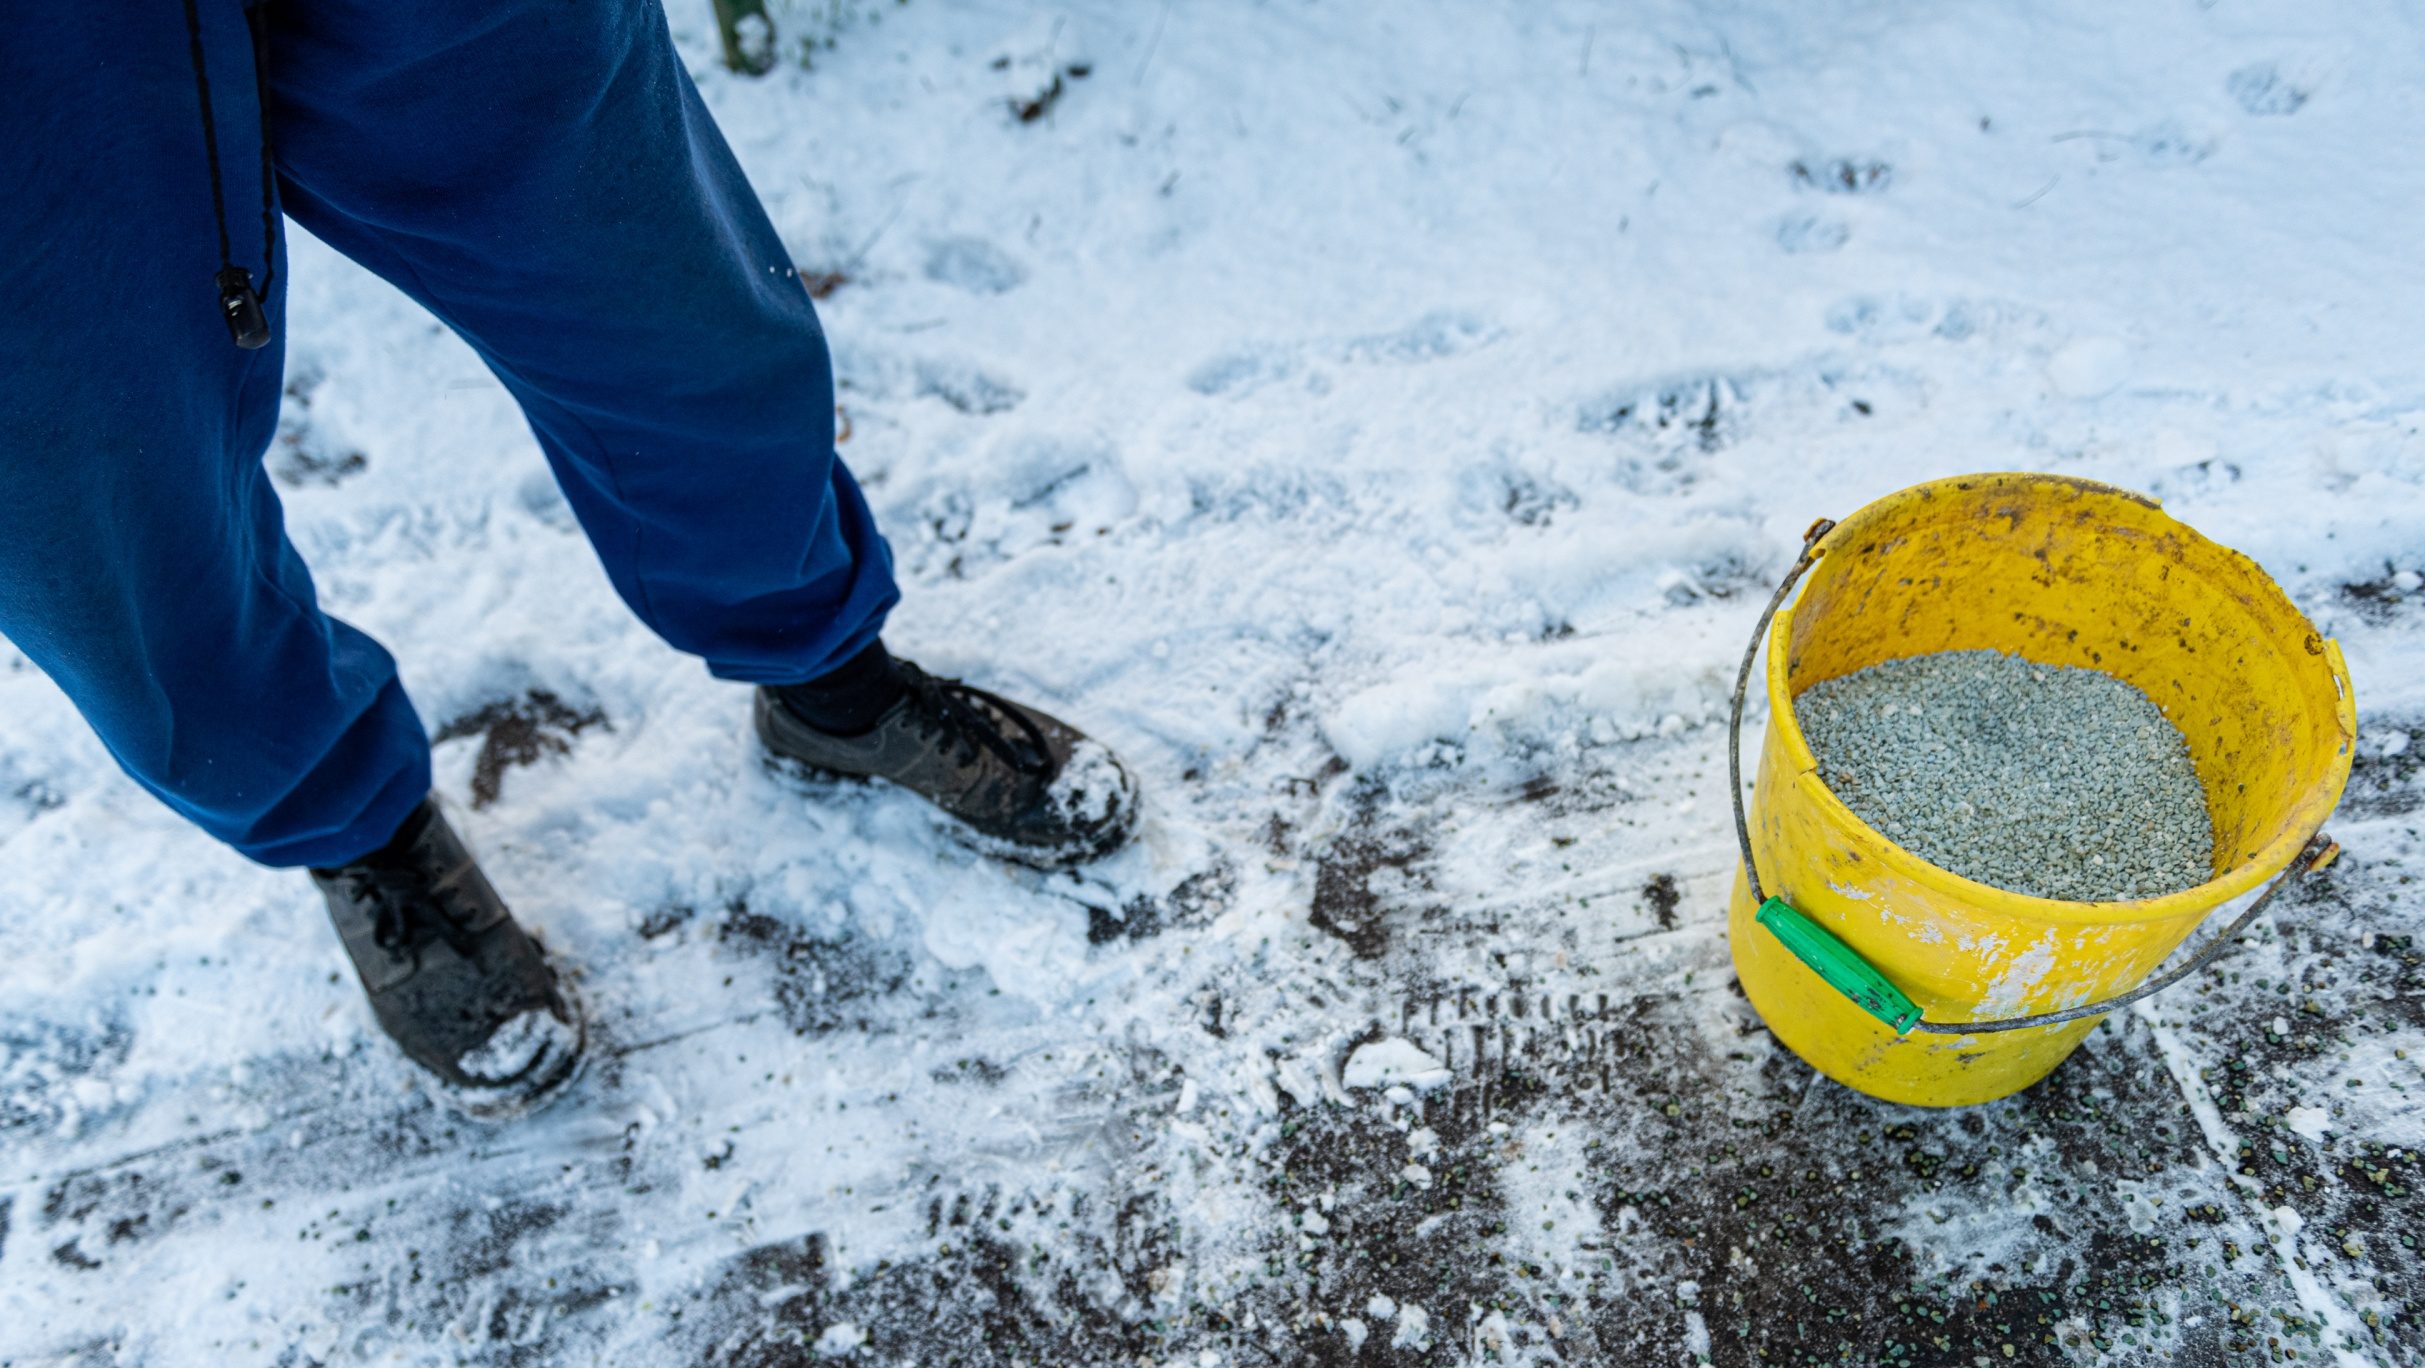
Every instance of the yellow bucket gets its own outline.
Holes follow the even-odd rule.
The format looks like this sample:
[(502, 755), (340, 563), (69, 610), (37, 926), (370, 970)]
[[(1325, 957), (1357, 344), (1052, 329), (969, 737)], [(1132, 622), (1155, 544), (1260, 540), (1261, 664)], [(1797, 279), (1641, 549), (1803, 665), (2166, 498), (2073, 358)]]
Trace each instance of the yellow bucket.
[[(2138, 986), (2210, 912), (2285, 872), (2337, 803), (2350, 770), (2356, 715), (2344, 660), (2254, 562), (2169, 518), (2153, 499), (2089, 481), (2014, 472), (1936, 480), (1878, 499), (1824, 533), (1797, 602), (1774, 616), (1765, 680), (1770, 713), (1748, 825), (1748, 847), (1767, 891), (1851, 948), (1934, 1022), (1984, 1022), (2100, 1002)], [(1791, 702), (1804, 688), (1893, 658), (1985, 647), (2043, 663), (2096, 668), (2144, 690), (2186, 737), (2216, 835), (2213, 877), (2186, 891), (2142, 901), (2083, 903), (2026, 896), (1977, 883), (1926, 862), (1857, 818), (1822, 782)], [(1823, 979), (1773, 933), (1739, 870), (1728, 922), (1734, 964), (1747, 995), (1778, 1039), (1827, 1076), (1881, 1099), (1927, 1106), (1962, 1106), (2010, 1095), (2045, 1077), (2103, 1017), (2000, 1032), (1901, 1034)]]

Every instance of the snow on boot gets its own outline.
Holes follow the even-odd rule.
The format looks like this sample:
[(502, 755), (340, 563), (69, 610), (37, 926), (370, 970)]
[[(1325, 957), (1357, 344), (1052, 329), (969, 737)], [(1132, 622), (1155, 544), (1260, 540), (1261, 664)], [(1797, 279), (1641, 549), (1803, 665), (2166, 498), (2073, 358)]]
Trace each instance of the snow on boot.
[(865, 734), (838, 735), (818, 729), (786, 702), (784, 687), (761, 687), (754, 704), (757, 732), (770, 754), (811, 774), (885, 779), (921, 796), (963, 824), (982, 848), (1019, 863), (1049, 869), (1073, 866), (1102, 857), (1124, 844), (1136, 825), (1139, 799), (1129, 775), (1109, 750), (1056, 718), (959, 681), (934, 677), (905, 662), (898, 662), (904, 694)]
[(578, 1001), (561, 985), (536, 941), (520, 928), (433, 801), (425, 800), (383, 850), (342, 867), (311, 870), (381, 1026), (412, 1060), (437, 1077), (442, 1098), (476, 1117), (503, 1117), (527, 1112), (551, 1097), (573, 1076), (584, 1043), (585, 1023)]

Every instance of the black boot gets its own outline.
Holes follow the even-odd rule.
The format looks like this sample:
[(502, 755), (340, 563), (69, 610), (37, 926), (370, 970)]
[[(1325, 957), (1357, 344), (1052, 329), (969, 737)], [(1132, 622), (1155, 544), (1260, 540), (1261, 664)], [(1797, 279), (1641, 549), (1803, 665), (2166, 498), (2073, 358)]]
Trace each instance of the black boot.
[(1133, 782), (1108, 749), (1047, 714), (954, 680), (931, 677), (910, 663), (896, 662), (903, 694), (868, 730), (847, 736), (820, 729), (787, 701), (784, 687), (763, 687), (756, 692), (755, 719), (759, 736), (771, 755), (818, 774), (886, 779), (925, 798), (961, 822), (993, 853), (1040, 868), (1062, 868), (1100, 858), (1123, 844), (1136, 825), (1138, 804)]
[(503, 1116), (530, 1110), (572, 1077), (585, 1038), (579, 1002), (559, 985), (538, 944), (520, 928), (435, 805), (426, 799), (383, 850), (339, 868), (311, 870), (382, 1027), (410, 1058), (437, 1077), (449, 1102), (477, 1116)]

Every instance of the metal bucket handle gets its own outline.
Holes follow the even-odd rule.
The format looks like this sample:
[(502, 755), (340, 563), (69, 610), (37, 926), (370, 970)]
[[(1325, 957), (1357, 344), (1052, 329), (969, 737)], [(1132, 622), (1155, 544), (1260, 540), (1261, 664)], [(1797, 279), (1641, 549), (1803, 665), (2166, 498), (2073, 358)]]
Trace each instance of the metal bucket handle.
[(1849, 945), (1782, 898), (1765, 894), (1754, 858), (1745, 808), (1741, 763), (1742, 714), (1755, 663), (1773, 619), (1803, 575), (1823, 553), (1819, 545), (1837, 523), (1822, 517), (1807, 530), (1802, 550), (1761, 613), (1742, 661), (1731, 701), (1728, 759), (1735, 828), (1750, 894), (1758, 910), (1755, 919), (1808, 968), (1858, 1006), (1902, 1035), (1914, 1032), (1960, 1035), (2032, 1029), (2106, 1014), (2162, 991), (2214, 959), (2292, 879), (2322, 870), (2340, 854), (2340, 846), (2318, 828), (2287, 868), (2220, 933), (2174, 968), (2125, 993), (2080, 1006), (1996, 1020), (1946, 1022), (1923, 1020), (1920, 1007)]

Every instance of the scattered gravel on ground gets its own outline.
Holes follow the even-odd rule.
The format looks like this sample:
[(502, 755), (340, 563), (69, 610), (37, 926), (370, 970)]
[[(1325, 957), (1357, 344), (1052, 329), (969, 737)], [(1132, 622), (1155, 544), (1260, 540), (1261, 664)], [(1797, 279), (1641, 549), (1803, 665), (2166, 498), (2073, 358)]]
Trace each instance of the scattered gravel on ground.
[(1900, 844), (1943, 868), (1996, 887), (2042, 897), (2094, 902), (2154, 897), (2195, 886), (2211, 873), (2212, 830), (2202, 791), (2182, 736), (2147, 695), (2117, 678), (2089, 669), (2037, 664), (1990, 649), (1901, 658), (1812, 686), (1796, 698), (1795, 709), (1825, 782), (1855, 813)]

